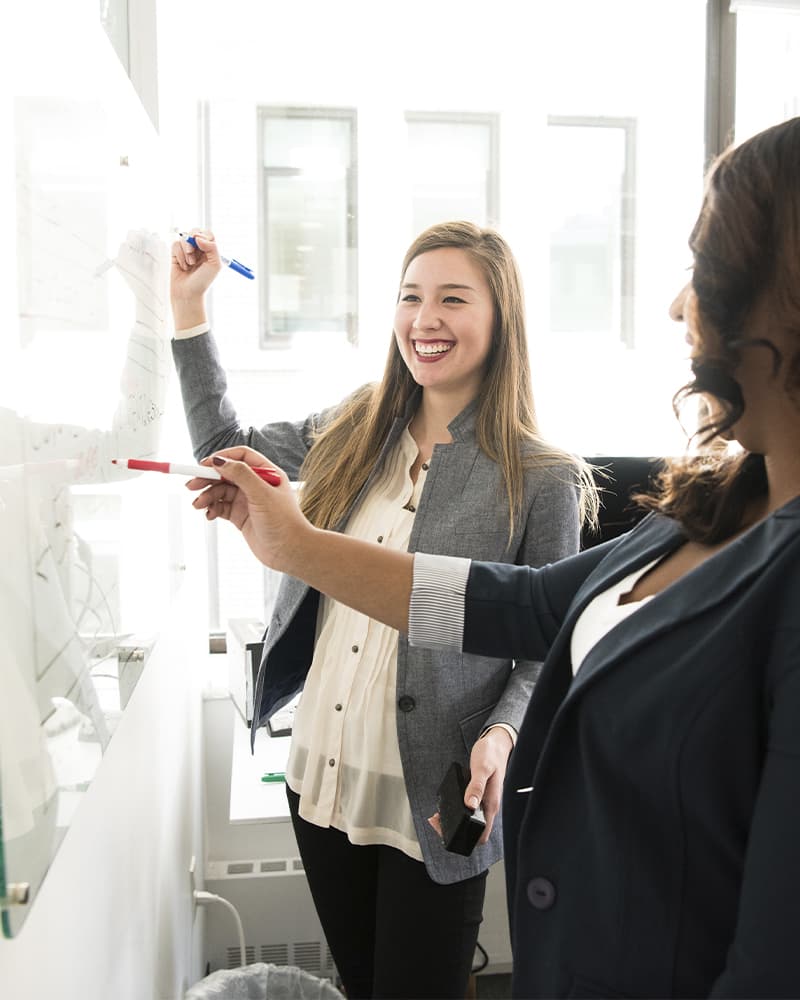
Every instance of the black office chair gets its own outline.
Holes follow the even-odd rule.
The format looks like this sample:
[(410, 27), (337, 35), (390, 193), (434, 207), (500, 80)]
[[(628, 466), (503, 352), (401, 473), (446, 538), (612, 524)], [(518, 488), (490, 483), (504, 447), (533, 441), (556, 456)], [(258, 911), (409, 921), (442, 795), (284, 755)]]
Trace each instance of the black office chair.
[(631, 493), (647, 490), (663, 465), (661, 458), (627, 456), (621, 457), (587, 456), (585, 460), (598, 470), (593, 474), (600, 493), (599, 530), (584, 529), (580, 545), (584, 549), (618, 536), (631, 528), (645, 515), (646, 511), (630, 502)]

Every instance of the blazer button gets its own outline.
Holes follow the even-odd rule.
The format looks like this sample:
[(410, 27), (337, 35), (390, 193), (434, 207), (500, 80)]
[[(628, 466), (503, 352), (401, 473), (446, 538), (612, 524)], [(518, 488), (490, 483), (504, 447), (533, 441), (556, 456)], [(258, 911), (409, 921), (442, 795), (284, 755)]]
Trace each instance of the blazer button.
[(401, 711), (406, 712), (412, 711), (415, 707), (415, 700), (412, 696), (404, 695), (398, 699), (398, 706)]
[(530, 904), (535, 908), (541, 910), (546, 910), (553, 906), (556, 896), (556, 891), (554, 885), (548, 879), (541, 877), (537, 877), (530, 880), (527, 885), (527, 894)]

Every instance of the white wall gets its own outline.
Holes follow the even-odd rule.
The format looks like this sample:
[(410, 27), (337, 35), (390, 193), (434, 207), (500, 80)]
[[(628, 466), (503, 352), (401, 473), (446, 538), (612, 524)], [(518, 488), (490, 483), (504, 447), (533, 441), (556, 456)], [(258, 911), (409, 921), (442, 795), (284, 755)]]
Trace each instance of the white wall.
[(188, 870), (192, 856), (203, 858), (200, 697), (199, 682), (207, 646), (198, 623), (203, 613), (190, 582), (179, 597), (169, 632), (158, 641), (98, 771), (52, 865), (18, 937), (0, 941), (0, 995), (9, 1000), (111, 1000), (175, 1000), (202, 975), (201, 919), (194, 917)]

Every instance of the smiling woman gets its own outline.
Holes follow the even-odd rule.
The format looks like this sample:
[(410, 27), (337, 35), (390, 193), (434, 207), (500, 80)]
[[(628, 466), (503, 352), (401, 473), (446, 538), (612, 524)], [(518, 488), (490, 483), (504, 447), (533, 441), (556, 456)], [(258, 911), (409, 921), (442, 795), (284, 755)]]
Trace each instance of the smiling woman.
[[(391, 630), (285, 576), (276, 600), (255, 690), (253, 732), (302, 688), (285, 778), (295, 834), (320, 920), (348, 996), (464, 997), (481, 919), (487, 870), (500, 856), (499, 798), (507, 760), (537, 672), (536, 663), (414, 651)], [(535, 424), (520, 278), (511, 249), (496, 232), (464, 221), (431, 226), (412, 243), (403, 262), (394, 324), (383, 380), (358, 390), (338, 406), (298, 422), (241, 428), (205, 315), (204, 295), (221, 266), (212, 234), (196, 234), (196, 249), (181, 241), (173, 247), (172, 296), (176, 330), (174, 353), (196, 458), (202, 458), (223, 447), (246, 443), (270, 455), (292, 479), (304, 480), (299, 502), (312, 523), (390, 548), (541, 565), (577, 550), (582, 522), (594, 514), (596, 494), (582, 462), (543, 441)], [(427, 820), (435, 808), (438, 785), (455, 759), (480, 782), (487, 830), (470, 858), (449, 854)]]
[[(426, 406), (447, 405), (447, 400), (452, 400), (459, 410), (476, 395), (484, 375), (492, 344), (494, 310), (490, 288), (480, 269), (464, 249), (441, 248), (419, 254), (410, 263), (405, 272), (395, 316), (394, 331), (400, 353), (415, 381), (427, 390), (424, 399)], [(419, 414), (414, 423), (414, 436), (425, 436)]]

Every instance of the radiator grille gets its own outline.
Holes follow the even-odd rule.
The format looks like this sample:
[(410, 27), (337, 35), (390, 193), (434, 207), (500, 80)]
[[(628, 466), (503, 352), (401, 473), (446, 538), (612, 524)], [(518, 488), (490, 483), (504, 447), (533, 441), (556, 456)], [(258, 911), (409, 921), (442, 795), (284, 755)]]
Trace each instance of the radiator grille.
[[(335, 981), (335, 968), (331, 952), (326, 944), (316, 941), (304, 942), (280, 943), (253, 945), (245, 945), (246, 964), (252, 964), (256, 961), (283, 966), (295, 966), (318, 977)], [(227, 945), (227, 969), (239, 968), (241, 964), (239, 947), (236, 943)]]

